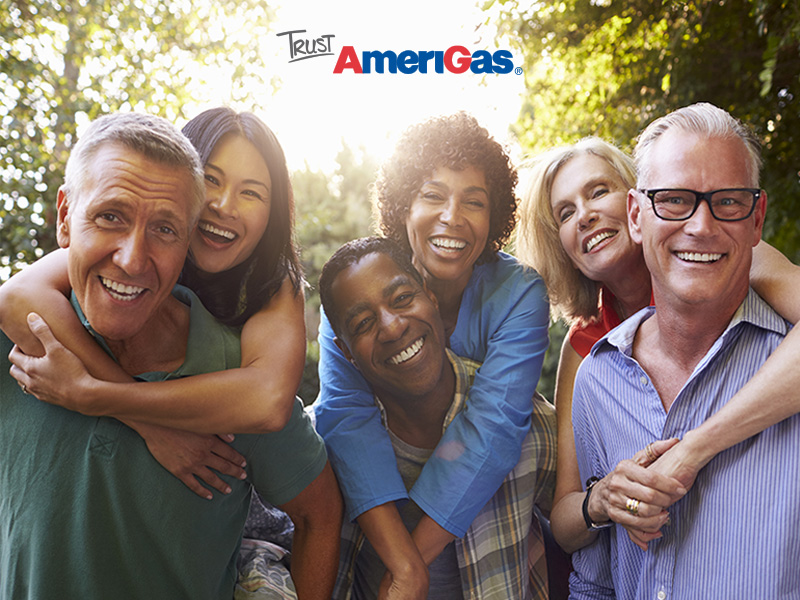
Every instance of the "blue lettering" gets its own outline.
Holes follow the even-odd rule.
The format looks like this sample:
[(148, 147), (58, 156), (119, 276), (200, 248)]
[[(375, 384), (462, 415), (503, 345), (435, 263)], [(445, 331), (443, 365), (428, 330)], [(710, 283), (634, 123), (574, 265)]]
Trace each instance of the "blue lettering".
[(513, 68), (513, 61), (512, 63), (513, 56), (511, 52), (507, 50), (499, 50), (494, 53), (493, 57), (495, 65), (494, 73), (505, 74), (512, 72)]
[(410, 74), (415, 73), (418, 69), (418, 61), (419, 59), (416, 52), (408, 50), (400, 53), (397, 58), (397, 67), (400, 72), (406, 74)]
[(371, 73), (370, 61), (374, 58), (375, 66), (375, 73), (384, 74), (384, 66), (385, 62), (388, 62), (388, 71), (393, 74), (397, 72), (397, 54), (391, 51), (384, 52), (376, 51), (366, 51), (362, 53), (362, 64), (364, 73)]
[(441, 75), (444, 71), (444, 60), (443, 62), (444, 52), (442, 51), (435, 51), (434, 55), (435, 63), (435, 72)]
[(430, 51), (421, 51), (419, 54), (419, 60), (418, 58), (419, 66), (419, 72), (424, 74), (428, 72), (427, 69), (429, 61), (434, 58), (436, 52)]
[(476, 74), (483, 74), (492, 73), (493, 71), (492, 55), (487, 50), (479, 50), (472, 54), (472, 61), (470, 65), (470, 70)]

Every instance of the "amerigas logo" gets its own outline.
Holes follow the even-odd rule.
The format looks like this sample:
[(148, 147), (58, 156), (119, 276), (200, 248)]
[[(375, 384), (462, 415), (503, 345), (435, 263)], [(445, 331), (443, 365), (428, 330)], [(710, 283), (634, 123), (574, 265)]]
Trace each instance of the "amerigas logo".
[[(514, 70), (511, 51), (505, 50), (497, 50), (493, 52), (482, 50), (471, 52), (466, 46), (454, 45), (444, 50), (400, 51), (363, 51), (359, 54), (353, 45), (341, 47), (333, 70), (334, 74), (350, 73), (355, 74), (387, 73), (394, 74), (434, 73), (439, 74), (447, 72), (456, 74), (470, 72), (477, 74), (507, 74)], [(333, 46), (334, 34), (322, 34), (307, 36), (304, 28), (277, 33), (278, 36), (286, 36), (289, 43), (290, 63), (309, 59), (336, 55)]]
[(401, 74), (426, 73), (464, 73), (468, 70), (476, 74), (506, 74), (514, 70), (511, 51), (498, 50), (493, 53), (486, 50), (469, 51), (466, 47), (456, 45), (444, 50), (418, 51), (406, 50), (399, 53), (392, 51), (363, 51), (360, 58), (353, 46), (344, 46), (339, 54), (333, 73), (340, 74), (349, 71), (356, 74), (383, 73)]

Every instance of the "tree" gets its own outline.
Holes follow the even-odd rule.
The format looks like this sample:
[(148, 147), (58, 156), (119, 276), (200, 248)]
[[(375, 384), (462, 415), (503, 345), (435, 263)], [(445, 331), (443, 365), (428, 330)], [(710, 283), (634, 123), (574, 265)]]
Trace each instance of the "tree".
[(231, 80), (229, 101), (243, 100), (244, 89), (272, 91), (273, 85), (259, 75), (266, 72), (258, 46), (248, 42), (267, 33), (273, 15), (264, 0), (207, 0), (203, 2), (140, 0), (125, 2), (118, 0), (0, 0), (0, 230), (0, 280), (55, 247), (55, 193), (63, 180), (64, 166), (78, 128), (101, 114), (118, 110), (137, 110), (158, 114), (176, 122), (186, 119), (182, 109), (192, 100), (202, 99), (204, 67), (213, 67), (227, 73)]
[(800, 4), (783, 0), (700, 0), (649, 2), (642, 0), (627, 2), (568, 0), (553, 3), (492, 0), (485, 7), (499, 18), (501, 35), (509, 36), (524, 56), (528, 95), (516, 128), (521, 144), (533, 153), (553, 145), (573, 142), (587, 135), (600, 135), (629, 150), (637, 133), (653, 119), (679, 107), (701, 100), (715, 103), (754, 127), (764, 143), (762, 184), (771, 198), (764, 236), (796, 262), (800, 259), (800, 233), (795, 223), (800, 205), (800, 181), (794, 149), (800, 140)]
[(344, 144), (336, 158), (337, 167), (332, 175), (306, 168), (293, 174), (292, 182), (297, 210), (296, 233), (302, 253), (302, 261), (309, 287), (306, 304), (306, 321), (309, 340), (305, 369), (299, 394), (308, 404), (316, 398), (319, 387), (317, 371), (319, 352), (316, 340), (319, 321), (319, 294), (316, 287), (322, 267), (328, 259), (341, 245), (350, 240), (371, 234), (371, 203), (369, 191), (377, 172), (377, 161), (362, 148), (356, 150)]

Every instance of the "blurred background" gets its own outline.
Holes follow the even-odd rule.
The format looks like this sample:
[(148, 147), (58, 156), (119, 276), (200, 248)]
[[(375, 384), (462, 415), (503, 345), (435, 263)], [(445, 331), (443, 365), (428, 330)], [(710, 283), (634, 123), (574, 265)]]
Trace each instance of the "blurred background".
[[(800, 260), (800, 155), (795, 149), (800, 139), (800, 3), (786, 0), (534, 1), (409, 0), (402, 3), (307, 0), (268, 2), (253, 0), (0, 0), (0, 282), (55, 247), (55, 200), (71, 145), (89, 121), (106, 112), (133, 110), (162, 115), (180, 126), (204, 109), (223, 104), (258, 114), (276, 133), (286, 152), (295, 192), (297, 235), (310, 288), (307, 294), (308, 358), (300, 396), (311, 403), (318, 392), (316, 333), (319, 303), (315, 287), (321, 266), (342, 242), (372, 233), (370, 188), (378, 166), (405, 127), (432, 115), (467, 110), (476, 116), (518, 161), (549, 147), (597, 134), (630, 151), (637, 134), (651, 119), (695, 101), (711, 101), (753, 126), (762, 139), (765, 165), (761, 184), (770, 196), (764, 237), (796, 263)], [(473, 50), (511, 50), (516, 74), (332, 74), (337, 55), (345, 44), (361, 51), (444, 50), (455, 44)], [(290, 63), (287, 30), (311, 40), (329, 34), (333, 55)], [(540, 389), (550, 399), (564, 326), (555, 322)]]

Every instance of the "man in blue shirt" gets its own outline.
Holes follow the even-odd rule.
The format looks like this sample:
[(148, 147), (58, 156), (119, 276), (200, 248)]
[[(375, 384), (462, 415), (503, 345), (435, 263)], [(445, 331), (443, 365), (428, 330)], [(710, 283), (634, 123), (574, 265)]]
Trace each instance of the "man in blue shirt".
[[(346, 243), (325, 264), (319, 282), (320, 298), (336, 334), (335, 343), (371, 385), (375, 402), (391, 440), (397, 466), (405, 485), (410, 488), (433, 453), (442, 449), (443, 434), (456, 415), (468, 406), (467, 394), (480, 364), (457, 356), (446, 347), (446, 336), (435, 295), (428, 290), (406, 251), (387, 238), (363, 238)], [(521, 459), (473, 521), (465, 535), (439, 548), (419, 541), (418, 531), (427, 526), (422, 508), (412, 501), (374, 508), (343, 527), (340, 572), (333, 598), (379, 598), (381, 585), (388, 587), (388, 597), (471, 598), (494, 600), (548, 598), (546, 572), (540, 528), (533, 506), (549, 512), (555, 481), (555, 409), (535, 395), (529, 431), (521, 445)]]
[[(652, 279), (655, 306), (640, 311), (597, 343), (577, 374), (573, 405), (573, 422), (581, 478), (601, 477), (655, 439), (680, 438), (722, 407), (754, 373), (783, 339), (790, 327), (748, 287), (752, 248), (760, 239), (766, 205), (766, 193), (758, 188), (760, 161), (759, 142), (739, 121), (710, 104), (698, 104), (680, 109), (652, 123), (641, 135), (636, 150), (639, 189), (628, 191), (628, 211), (632, 239), (641, 245)], [(796, 564), (800, 541), (795, 531), (799, 521), (800, 417), (794, 416), (715, 456), (701, 472), (687, 495), (669, 508), (670, 520), (645, 553), (633, 543), (621, 525), (600, 532), (596, 542), (573, 555), (575, 569), (570, 585), (573, 598), (776, 598), (798, 593), (800, 579)], [(663, 509), (636, 498), (625, 498), (622, 506), (635, 516), (654, 516)]]

